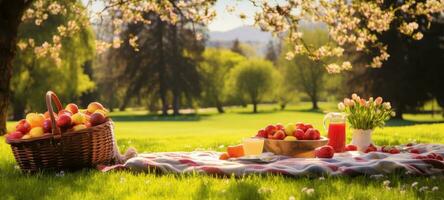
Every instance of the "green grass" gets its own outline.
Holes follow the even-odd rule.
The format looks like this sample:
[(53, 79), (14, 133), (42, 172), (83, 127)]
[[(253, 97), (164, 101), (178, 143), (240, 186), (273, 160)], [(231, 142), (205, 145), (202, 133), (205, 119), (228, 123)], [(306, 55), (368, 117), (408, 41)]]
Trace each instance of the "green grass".
[[(52, 173), (44, 173), (32, 175), (23, 174), (18, 170), (8, 144), (0, 142), (0, 199), (288, 199), (293, 196), (297, 199), (434, 199), (443, 198), (444, 182), (442, 177), (408, 177), (396, 174), (377, 180), (362, 176), (356, 177), (327, 177), (323, 180), (307, 177), (296, 178), (277, 176), (249, 176), (241, 178), (221, 178), (199, 175), (165, 175), (142, 173), (120, 172), (103, 173), (93, 170), (87, 170), (71, 173), (66, 173), (62, 176)], [(195, 114), (164, 118), (152, 115), (147, 115), (145, 111), (135, 110), (124, 112), (112, 113), (116, 126), (116, 135), (120, 149), (124, 150), (130, 146), (137, 148), (139, 152), (172, 151), (189, 151), (202, 149), (209, 150), (224, 151), (227, 145), (239, 143), (241, 139), (253, 135), (259, 129), (270, 123), (284, 123), (299, 121), (309, 122), (322, 129), (323, 112), (311, 112), (307, 103), (289, 107), (288, 111), (278, 111), (277, 106), (260, 105), (261, 114), (250, 114), (251, 108), (229, 108), (227, 113), (220, 115), (213, 109), (204, 109)], [(444, 123), (430, 124), (435, 121), (443, 121), (442, 117), (432, 118), (426, 115), (407, 115), (405, 121), (391, 121), (386, 128), (376, 130), (374, 139), (377, 144), (400, 144), (412, 141), (434, 143), (443, 143)], [(315, 193), (308, 195), (300, 192), (303, 187), (313, 188)], [(326, 110), (334, 110), (334, 104), (320, 104)], [(390, 190), (383, 186), (383, 180), (390, 180)], [(423, 193), (417, 189), (423, 186), (428, 186), (429, 190)], [(439, 191), (429, 191), (434, 186), (439, 186)], [(409, 187), (414, 182), (418, 182), (418, 188)]]

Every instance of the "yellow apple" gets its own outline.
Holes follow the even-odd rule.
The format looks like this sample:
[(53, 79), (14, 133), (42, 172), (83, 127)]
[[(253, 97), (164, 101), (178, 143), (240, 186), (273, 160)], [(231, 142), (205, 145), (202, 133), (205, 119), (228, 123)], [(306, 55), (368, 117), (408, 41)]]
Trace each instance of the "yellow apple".
[(35, 127), (31, 129), (29, 133), (29, 135), (33, 138), (39, 137), (43, 136), (44, 132), (43, 128), (41, 127)]

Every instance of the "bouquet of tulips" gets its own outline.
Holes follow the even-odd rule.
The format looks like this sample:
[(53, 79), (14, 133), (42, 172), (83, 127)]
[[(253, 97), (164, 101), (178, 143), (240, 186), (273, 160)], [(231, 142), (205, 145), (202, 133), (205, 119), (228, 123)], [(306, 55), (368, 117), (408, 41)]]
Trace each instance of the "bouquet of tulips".
[(371, 96), (368, 100), (361, 98), (356, 94), (352, 94), (351, 99), (345, 97), (344, 101), (339, 103), (338, 106), (339, 110), (347, 114), (347, 119), (350, 124), (352, 128), (366, 130), (373, 129), (377, 127), (384, 127), (385, 123), (390, 117), (395, 115), (395, 112), (392, 110), (390, 102), (383, 102), (382, 97), (378, 97), (374, 100)]

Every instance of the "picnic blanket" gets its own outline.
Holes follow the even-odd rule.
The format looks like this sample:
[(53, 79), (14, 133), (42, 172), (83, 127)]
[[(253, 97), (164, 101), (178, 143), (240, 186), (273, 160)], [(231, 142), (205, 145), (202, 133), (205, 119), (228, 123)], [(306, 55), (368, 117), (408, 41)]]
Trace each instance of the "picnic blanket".
[[(444, 155), (444, 145), (436, 144), (415, 144), (417, 145), (397, 146), (403, 150), (398, 154), (394, 154), (379, 152), (375, 152), (365, 153), (353, 151), (341, 153), (336, 153), (334, 157), (330, 159), (310, 158), (292, 158), (281, 156), (276, 156), (276, 161), (269, 163), (259, 163), (244, 161), (237, 161), (219, 160), (220, 152), (207, 152), (203, 151), (185, 152), (173, 152), (151, 153), (140, 154), (136, 157), (127, 160), (126, 163), (112, 166), (102, 166), (98, 169), (104, 172), (119, 170), (144, 171), (156, 171), (162, 173), (196, 173), (229, 176), (241, 176), (251, 174), (279, 174), (291, 176), (317, 176), (330, 175), (334, 176), (343, 175), (374, 175), (387, 174), (395, 172), (399, 172), (416, 175), (444, 175), (444, 162), (441, 160)], [(410, 153), (410, 149), (417, 149), (420, 153)]]

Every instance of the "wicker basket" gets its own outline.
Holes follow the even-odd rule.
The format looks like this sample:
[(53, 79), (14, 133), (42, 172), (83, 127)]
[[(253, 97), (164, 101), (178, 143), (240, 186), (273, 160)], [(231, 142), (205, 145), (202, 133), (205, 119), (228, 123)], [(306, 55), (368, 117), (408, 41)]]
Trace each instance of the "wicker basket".
[(113, 122), (109, 119), (102, 124), (78, 131), (74, 132), (63, 132), (57, 127), (52, 106), (52, 101), (59, 110), (63, 109), (58, 97), (52, 91), (48, 91), (46, 95), (46, 102), (52, 123), (52, 132), (41, 137), (22, 140), (7, 141), (11, 146), (15, 159), (23, 172), (34, 172), (42, 170), (76, 170), (86, 168), (94, 167), (99, 164), (110, 164), (115, 157), (116, 148), (113, 127)]

